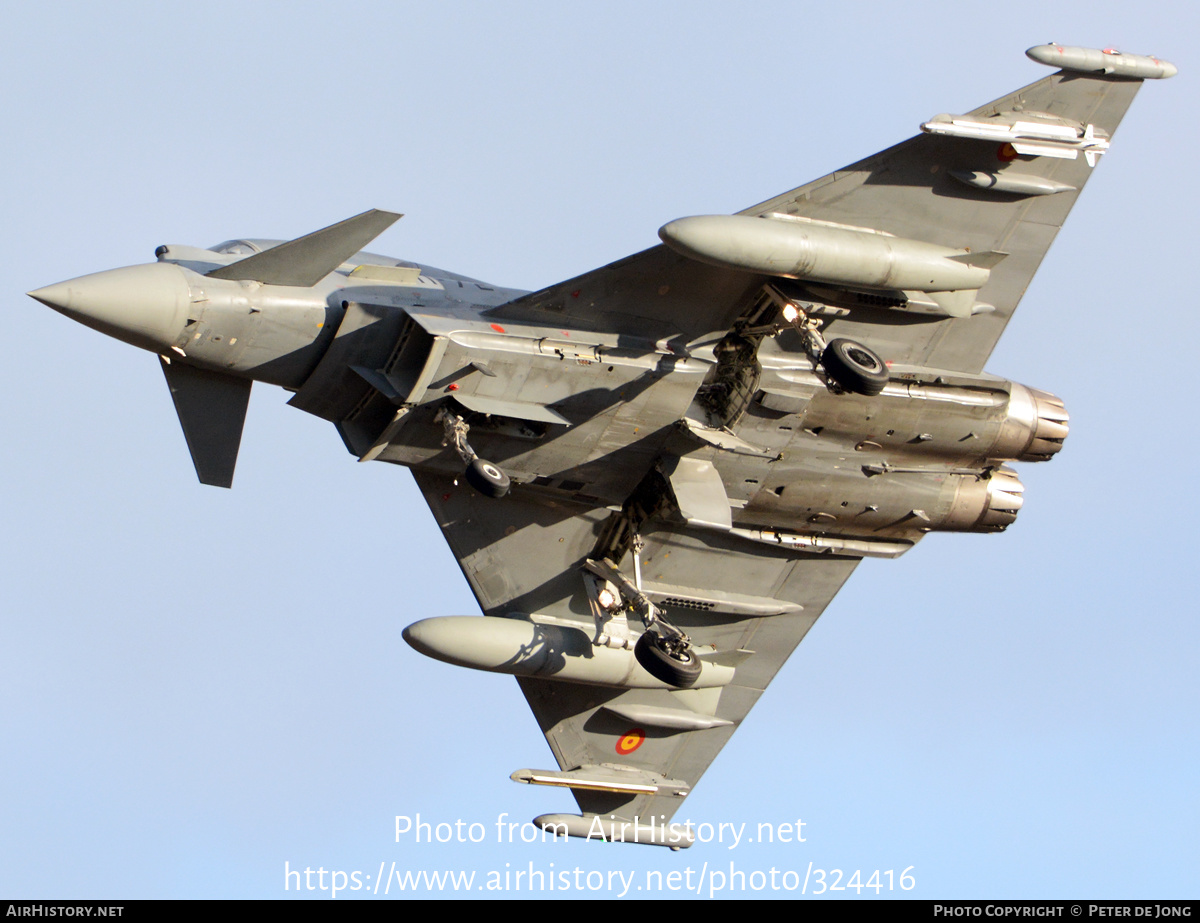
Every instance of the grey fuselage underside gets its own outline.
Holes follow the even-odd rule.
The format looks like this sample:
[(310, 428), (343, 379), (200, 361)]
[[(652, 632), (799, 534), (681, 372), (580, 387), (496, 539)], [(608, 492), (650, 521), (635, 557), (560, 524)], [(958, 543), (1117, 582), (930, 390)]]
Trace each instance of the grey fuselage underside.
[[(900, 550), (931, 529), (997, 531), (1013, 518), (997, 511), (991, 474), (1002, 461), (1022, 458), (1029, 442), (1029, 389), (989, 376), (893, 367), (891, 384), (877, 397), (831, 392), (790, 330), (760, 341), (751, 394), (741, 411), (726, 419), (702, 398), (720, 372), (715, 352), (725, 330), (681, 344), (679, 337), (581, 329), (515, 321), (496, 309), (525, 294), (416, 264), (362, 252), (313, 288), (281, 294), (272, 310), (249, 314), (244, 306), (201, 314), (180, 346), (188, 362), (230, 375), (276, 383), (296, 392), (290, 404), (335, 423), (350, 453), (430, 471), (459, 474), (462, 466), (433, 420), (440, 407), (450, 403), (469, 419), (473, 447), (527, 489), (590, 507), (620, 506), (663, 457), (708, 457), (718, 468), (734, 527), (868, 541)], [(746, 275), (743, 313), (754, 311), (760, 280)], [(407, 281), (361, 278), (365, 274), (387, 276), (386, 267), (410, 271)], [(185, 261), (181, 265), (203, 271), (209, 264)]]

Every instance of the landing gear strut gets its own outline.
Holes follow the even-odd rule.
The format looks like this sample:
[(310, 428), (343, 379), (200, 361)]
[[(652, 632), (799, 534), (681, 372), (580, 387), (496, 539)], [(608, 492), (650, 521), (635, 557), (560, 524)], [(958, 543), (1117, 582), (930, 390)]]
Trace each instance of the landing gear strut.
[(872, 396), (880, 394), (889, 381), (887, 366), (879, 356), (863, 344), (844, 338), (835, 339), (826, 343), (820, 331), (820, 323), (805, 310), (806, 305), (789, 298), (772, 285), (766, 285), (766, 292), (780, 309), (783, 320), (798, 332), (803, 347), (815, 366), (823, 369), (828, 380), (835, 390)]
[(496, 499), (504, 497), (510, 489), (511, 483), (509, 477), (496, 465), (479, 457), (474, 451), (467, 440), (470, 427), (460, 416), (443, 407), (439, 412), (435, 422), (441, 421), (444, 431), (442, 445), (453, 447), (466, 466), (465, 475), (467, 482), (476, 490), (485, 496)]
[(663, 683), (678, 688), (689, 688), (699, 679), (703, 665), (685, 633), (665, 620), (658, 609), (640, 588), (640, 566), (641, 536), (634, 536), (635, 583), (607, 559), (585, 561), (587, 584), (597, 622), (598, 637), (615, 647), (626, 642), (613, 642), (615, 615), (623, 625), (625, 611), (632, 611), (642, 619), (645, 629), (634, 645), (634, 656), (646, 672)]

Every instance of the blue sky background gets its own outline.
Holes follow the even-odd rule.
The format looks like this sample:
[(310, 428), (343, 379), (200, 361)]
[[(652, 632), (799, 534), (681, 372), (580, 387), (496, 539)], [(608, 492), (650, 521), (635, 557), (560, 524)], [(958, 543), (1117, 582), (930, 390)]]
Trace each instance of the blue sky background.
[[(1195, 897), (1198, 880), (1198, 730), (1195, 425), (1198, 8), (1182, 3), (657, 4), (203, 4), (40, 2), (10, 9), (0, 64), (6, 215), (0, 233), (5, 298), (0, 515), (0, 897), (283, 897), (284, 865), (376, 873), (381, 862), (415, 870), (554, 870), (843, 869), (914, 871), (917, 897)], [(495, 822), (574, 808), (569, 793), (512, 784), (509, 772), (554, 762), (513, 680), (430, 662), (402, 643), (401, 628), (423, 617), (478, 611), (407, 471), (353, 462), (330, 425), (286, 407), (282, 390), (255, 388), (233, 491), (198, 485), (155, 357), (85, 329), (24, 297), (29, 288), (151, 258), (158, 243), (209, 245), (234, 236), (294, 237), (374, 206), (407, 213), (374, 249), (513, 286), (536, 288), (654, 244), (657, 227), (681, 215), (735, 211), (895, 143), (937, 112), (963, 112), (1049, 73), (1021, 52), (1048, 40), (1158, 54), (1180, 65), (1179, 78), (1145, 86), (988, 366), (991, 371), (1062, 395), (1073, 418), (1067, 449), (1049, 465), (1021, 465), (1027, 505), (1005, 536), (933, 536), (902, 560), (864, 562), (702, 781), (677, 820), (805, 824), (805, 844), (702, 845), (679, 853), (631, 846), (495, 844)], [(485, 844), (394, 843), (395, 814), (486, 825)]]

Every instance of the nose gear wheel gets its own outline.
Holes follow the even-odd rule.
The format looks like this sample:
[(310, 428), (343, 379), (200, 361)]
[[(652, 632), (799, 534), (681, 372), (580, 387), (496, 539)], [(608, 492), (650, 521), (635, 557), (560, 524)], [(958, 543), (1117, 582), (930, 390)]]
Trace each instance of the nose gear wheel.
[(510, 489), (511, 483), (509, 477), (495, 464), (480, 458), (466, 439), (470, 428), (462, 417), (443, 407), (435, 418), (435, 422), (441, 422), (444, 431), (442, 444), (453, 448), (466, 467), (465, 478), (472, 487), (486, 497), (497, 499), (504, 497)]
[(468, 483), (477, 491), (487, 497), (498, 499), (506, 495), (511, 485), (509, 477), (493, 463), (476, 457), (466, 468), (465, 477)]

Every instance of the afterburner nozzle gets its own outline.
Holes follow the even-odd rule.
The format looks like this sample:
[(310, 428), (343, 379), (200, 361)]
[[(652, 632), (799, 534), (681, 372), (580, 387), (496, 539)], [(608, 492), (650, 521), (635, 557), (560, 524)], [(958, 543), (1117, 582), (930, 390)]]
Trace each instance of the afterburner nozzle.
[(99, 272), (44, 287), (27, 293), (38, 301), (83, 324), (136, 346), (162, 353), (177, 342), (186, 323), (191, 294), (184, 272), (179, 266), (167, 263), (152, 263)]

